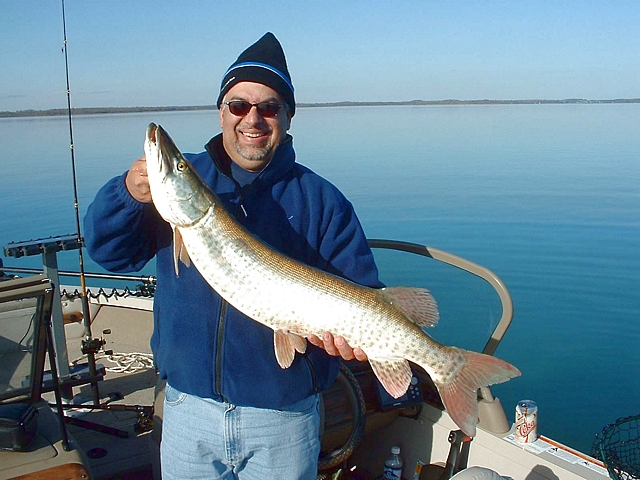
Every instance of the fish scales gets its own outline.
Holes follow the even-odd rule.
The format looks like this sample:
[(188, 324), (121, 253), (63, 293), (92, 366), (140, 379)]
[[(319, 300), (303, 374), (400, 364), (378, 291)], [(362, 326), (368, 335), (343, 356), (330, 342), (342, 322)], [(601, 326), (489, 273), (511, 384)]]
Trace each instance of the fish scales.
[(406, 392), (412, 377), (409, 361), (419, 365), (430, 375), (450, 416), (467, 435), (475, 435), (477, 419), (477, 388), (506, 381), (520, 374), (517, 368), (497, 358), (440, 344), (426, 334), (422, 328), (436, 325), (438, 318), (437, 307), (431, 295), (424, 289), (401, 287), (374, 289), (362, 286), (294, 260), (276, 251), (250, 233), (225, 210), (217, 196), (207, 187), (161, 127), (151, 124), (147, 130), (145, 149), (150, 187), (156, 209), (174, 230), (174, 253), (176, 257), (176, 274), (179, 275), (181, 261), (187, 266), (192, 262), (204, 278), (226, 301), (251, 318), (274, 330), (274, 348), (276, 359), (282, 368), (288, 368), (295, 358), (296, 352), (303, 353), (306, 347), (304, 337), (309, 334), (321, 335), (325, 330), (341, 336), (351, 345), (360, 347), (367, 355), (374, 373), (388, 392), (397, 399)]
[[(367, 290), (352, 283), (352, 294), (347, 297), (338, 294), (336, 277), (306, 266), (266, 248), (252, 237), (248, 239), (242, 230), (234, 227), (234, 223), (228, 213), (220, 207), (215, 207), (199, 223), (189, 228), (181, 228), (181, 236), (191, 259), (205, 277), (212, 279), (213, 288), (239, 310), (252, 318), (260, 318), (271, 327), (275, 329), (286, 327), (300, 333), (320, 334), (327, 329), (344, 332), (345, 339), (351, 343), (370, 346), (372, 350), (377, 350), (373, 338), (360, 332), (352, 329), (344, 322), (344, 318), (357, 319), (367, 323), (375, 323), (376, 319), (365, 315), (373, 309), (380, 311), (380, 321), (384, 318), (382, 314), (385, 307), (372, 289)], [(197, 245), (204, 232), (215, 232), (224, 231), (224, 235), (209, 235), (205, 250)], [(330, 311), (335, 313), (329, 316), (324, 313), (331, 304)], [(282, 269), (291, 274), (286, 277), (281, 276)], [(217, 224), (226, 225), (219, 229)]]

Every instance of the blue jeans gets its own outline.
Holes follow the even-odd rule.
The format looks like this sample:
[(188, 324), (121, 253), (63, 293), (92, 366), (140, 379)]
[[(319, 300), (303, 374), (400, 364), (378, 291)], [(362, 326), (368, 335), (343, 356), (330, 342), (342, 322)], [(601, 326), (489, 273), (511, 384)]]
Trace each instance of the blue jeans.
[(286, 479), (315, 480), (317, 475), (317, 463), (320, 450), (318, 397), (312, 397), (295, 404), (285, 411), (236, 406), (183, 393), (166, 384), (161, 449), (162, 480), (184, 479), (227, 479), (254, 480)]

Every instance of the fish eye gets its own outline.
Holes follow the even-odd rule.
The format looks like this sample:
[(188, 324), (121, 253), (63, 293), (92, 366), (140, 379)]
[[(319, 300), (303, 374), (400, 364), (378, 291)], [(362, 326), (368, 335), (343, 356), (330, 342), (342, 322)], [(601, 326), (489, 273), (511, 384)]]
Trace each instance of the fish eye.
[(186, 163), (183, 161), (179, 161), (176, 166), (176, 167), (179, 172), (183, 172), (186, 168)]

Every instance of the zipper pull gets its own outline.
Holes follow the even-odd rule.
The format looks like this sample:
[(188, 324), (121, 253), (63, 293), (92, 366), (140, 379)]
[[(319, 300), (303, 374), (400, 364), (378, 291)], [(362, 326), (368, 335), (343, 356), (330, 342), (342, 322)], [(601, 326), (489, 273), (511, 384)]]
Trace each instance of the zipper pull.
[(240, 203), (240, 207), (246, 219), (248, 216), (248, 215), (243, 204), (244, 203)]

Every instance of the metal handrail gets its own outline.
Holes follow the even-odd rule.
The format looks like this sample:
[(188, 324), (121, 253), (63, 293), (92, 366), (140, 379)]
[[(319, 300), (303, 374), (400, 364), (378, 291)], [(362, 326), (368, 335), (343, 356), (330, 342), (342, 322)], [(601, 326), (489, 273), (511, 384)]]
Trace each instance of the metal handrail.
[(450, 265), (473, 274), (488, 282), (494, 289), (498, 295), (502, 306), (502, 317), (496, 326), (482, 352), (489, 355), (493, 355), (504, 336), (512, 321), (514, 312), (512, 299), (505, 285), (499, 277), (490, 270), (466, 259), (438, 249), (414, 243), (381, 239), (369, 239), (368, 243), (371, 248), (387, 249), (407, 252), (431, 258)]
[[(84, 277), (98, 279), (105, 279), (123, 281), (136, 281), (156, 285), (156, 277), (152, 275), (127, 275), (107, 273), (91, 273), (87, 272)], [(0, 267), (0, 272), (27, 274), (43, 274), (43, 269), (11, 267)], [(80, 277), (81, 273), (73, 271), (58, 271), (59, 276), (74, 277)]]

